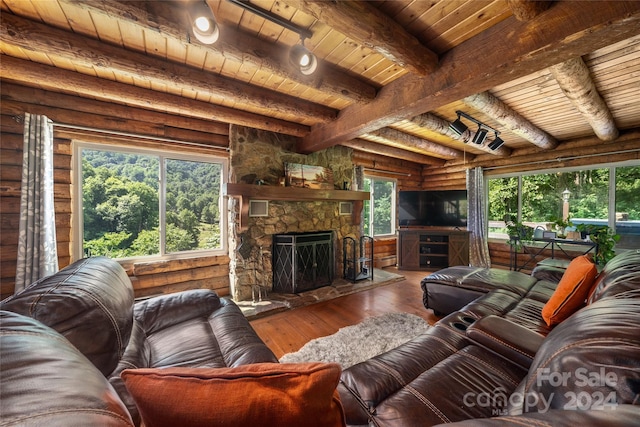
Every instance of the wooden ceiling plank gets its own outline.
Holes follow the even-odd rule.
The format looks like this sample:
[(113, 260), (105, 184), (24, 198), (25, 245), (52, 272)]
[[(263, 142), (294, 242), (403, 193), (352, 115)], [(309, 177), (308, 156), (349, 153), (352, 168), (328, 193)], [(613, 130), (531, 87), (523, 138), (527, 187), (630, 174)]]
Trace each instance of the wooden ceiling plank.
[(589, 70), (581, 57), (576, 57), (559, 64), (550, 67), (550, 71), (567, 97), (578, 111), (583, 115), (593, 129), (596, 135), (604, 141), (612, 141), (617, 138), (619, 134), (614, 118), (605, 102), (599, 93), (590, 75)]
[[(339, 118), (329, 123), (314, 125), (310, 134), (305, 137), (298, 148), (302, 152), (313, 152), (356, 137), (361, 134), (389, 125), (402, 119), (433, 110), (440, 106), (529, 74), (559, 62), (558, 58), (581, 55), (602, 47), (625, 39), (635, 34), (640, 23), (640, 2), (624, 1), (607, 3), (595, 2), (586, 2), (576, 9), (571, 1), (556, 2), (545, 13), (545, 26), (541, 27), (510, 18), (448, 52), (441, 59), (441, 66), (425, 80), (410, 74), (398, 79), (381, 89), (375, 101), (363, 106), (351, 106), (342, 111)], [(485, 67), (486, 63), (493, 64), (490, 68)]]
[(445, 52), (509, 17), (512, 14), (503, 2), (492, 2), (488, 4), (480, 1), (471, 1), (459, 9), (459, 14), (451, 14), (448, 20), (444, 20), (436, 26), (431, 29), (439, 35), (429, 41), (429, 46), (437, 52)]
[[(5, 79), (29, 86), (31, 81), (38, 81), (41, 88), (52, 91), (61, 91), (73, 93), (79, 92), (96, 99), (118, 103), (150, 110), (186, 115), (203, 119), (221, 121), (296, 136), (302, 136), (308, 132), (308, 127), (285, 121), (213, 105), (166, 94), (159, 93), (121, 83), (112, 82), (19, 59), (3, 56), (0, 61), (0, 69)], [(35, 78), (47, 75), (48, 79)]]
[[(281, 0), (285, 3), (310, 15), (359, 43), (376, 51), (388, 59), (409, 70), (423, 76), (432, 72), (438, 67), (438, 56), (422, 44), (399, 24), (368, 3), (361, 1), (316, 2), (307, 0)], [(361, 18), (367, 16), (366, 21)]]
[[(181, 65), (169, 63), (163, 60), (102, 43), (95, 40), (56, 29), (15, 16), (10, 15), (3, 17), (0, 29), (0, 39), (33, 51), (45, 51), (52, 55), (57, 55), (87, 66), (102, 67), (112, 69), (116, 72), (150, 81), (188, 88), (196, 88), (203, 92), (209, 92), (228, 99), (237, 100), (238, 104), (264, 110), (265, 114), (273, 110), (318, 121), (327, 121), (335, 117), (335, 111), (320, 105), (308, 103), (288, 95), (281, 94), (218, 76), (205, 74), (200, 71)], [(56, 40), (65, 40), (65, 43), (57, 43)], [(87, 54), (90, 52), (100, 52), (100, 54)]]
[(54, 0), (52, 1), (44, 1), (32, 2), (35, 9), (42, 20), (46, 16), (47, 21), (59, 28), (70, 30), (70, 24), (68, 19), (62, 9), (58, 0)]

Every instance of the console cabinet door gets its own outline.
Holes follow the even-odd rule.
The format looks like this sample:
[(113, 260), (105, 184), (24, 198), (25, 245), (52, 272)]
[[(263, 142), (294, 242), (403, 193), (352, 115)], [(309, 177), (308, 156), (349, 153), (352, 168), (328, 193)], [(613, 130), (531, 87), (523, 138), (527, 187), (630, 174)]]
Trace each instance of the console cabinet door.
[(416, 232), (399, 232), (399, 260), (398, 267), (401, 269), (419, 269), (420, 265), (419, 259), (419, 234)]
[(461, 265), (465, 266), (469, 265), (469, 234), (465, 232), (466, 233), (453, 233), (449, 235), (449, 247), (448, 262), (449, 266), (456, 266)]

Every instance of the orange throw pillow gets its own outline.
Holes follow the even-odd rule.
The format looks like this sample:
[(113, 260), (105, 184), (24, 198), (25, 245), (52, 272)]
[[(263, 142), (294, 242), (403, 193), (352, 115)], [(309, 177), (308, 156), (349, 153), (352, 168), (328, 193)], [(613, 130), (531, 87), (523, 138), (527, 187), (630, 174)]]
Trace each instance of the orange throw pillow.
[(584, 303), (597, 275), (597, 269), (595, 265), (587, 256), (583, 255), (572, 260), (562, 277), (556, 289), (551, 297), (542, 309), (542, 316), (549, 327), (560, 323), (580, 308)]
[(345, 426), (345, 416), (336, 388), (342, 371), (338, 364), (320, 363), (281, 364), (273, 363), (259, 363), (231, 368), (152, 368), (124, 370), (121, 375), (138, 408), (145, 427), (180, 426), (186, 427), (223, 426), (243, 427), (308, 426), (320, 427)]

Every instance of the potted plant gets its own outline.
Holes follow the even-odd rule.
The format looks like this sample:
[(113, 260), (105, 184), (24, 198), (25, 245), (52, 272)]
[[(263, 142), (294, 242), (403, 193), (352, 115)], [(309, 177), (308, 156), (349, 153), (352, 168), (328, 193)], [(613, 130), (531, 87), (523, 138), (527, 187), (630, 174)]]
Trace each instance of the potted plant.
[(534, 232), (533, 228), (524, 224), (521, 222), (511, 219), (506, 222), (507, 233), (509, 237), (509, 245), (512, 245), (516, 251), (520, 250), (522, 246), (521, 241), (526, 240), (532, 240)]
[(568, 227), (572, 227), (573, 223), (571, 222), (570, 217), (565, 220), (565, 219), (558, 217), (552, 220), (552, 221), (557, 231), (557, 237), (562, 239), (566, 238), (566, 228)]
[(595, 263), (599, 265), (604, 265), (615, 256), (615, 252), (614, 248), (616, 243), (620, 240), (620, 235), (613, 232), (613, 230), (607, 226), (603, 225), (585, 224), (578, 224), (576, 228), (582, 235), (588, 236), (591, 241), (596, 244), (596, 253), (594, 259)]

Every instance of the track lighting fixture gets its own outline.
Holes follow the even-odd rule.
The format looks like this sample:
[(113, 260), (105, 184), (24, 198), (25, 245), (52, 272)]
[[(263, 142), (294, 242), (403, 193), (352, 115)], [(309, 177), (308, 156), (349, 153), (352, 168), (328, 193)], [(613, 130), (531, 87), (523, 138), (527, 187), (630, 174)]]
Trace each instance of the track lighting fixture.
[(219, 27), (215, 19), (214, 14), (205, 0), (198, 0), (191, 4), (189, 10), (192, 26), (192, 32), (196, 39), (205, 44), (213, 44), (219, 39)]
[(449, 128), (454, 132), (458, 134), (458, 135), (462, 135), (468, 128), (461, 120), (460, 116), (461, 116), (460, 112), (458, 112), (457, 116), (458, 116), (456, 120), (450, 124)]
[(494, 151), (500, 148), (504, 143), (504, 141), (498, 136), (498, 132), (495, 132), (495, 139), (488, 144), (489, 149), (493, 150)]
[(480, 127), (479, 127), (476, 133), (473, 138), (472, 142), (478, 145), (482, 145), (486, 139), (488, 132), (488, 130), (484, 128)]
[(289, 52), (289, 59), (293, 66), (304, 75), (311, 75), (318, 69), (318, 58), (310, 52), (304, 45), (304, 38), (311, 38), (313, 34), (308, 29), (296, 26), (295, 24), (279, 16), (268, 10), (262, 8), (246, 0), (227, 0), (231, 3), (272, 22), (298, 34), (301, 39), (300, 44), (293, 45)]
[(316, 57), (309, 50), (305, 48), (303, 43), (303, 39), (301, 39), (301, 43), (293, 46), (290, 51), (289, 57), (292, 64), (304, 75), (309, 75), (313, 74), (316, 70), (318, 66), (318, 62)]
[(495, 136), (494, 140), (487, 146), (492, 150), (496, 150), (501, 147), (505, 142), (497, 136), (501, 133), (493, 128), (467, 114), (459, 110), (456, 111), (457, 119), (449, 125), (449, 129), (459, 135), (462, 135), (468, 128), (468, 126), (462, 122), (461, 118), (464, 118), (478, 125), (478, 129), (473, 137), (472, 141), (474, 144), (481, 145), (486, 141), (489, 131), (493, 131)]

